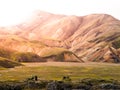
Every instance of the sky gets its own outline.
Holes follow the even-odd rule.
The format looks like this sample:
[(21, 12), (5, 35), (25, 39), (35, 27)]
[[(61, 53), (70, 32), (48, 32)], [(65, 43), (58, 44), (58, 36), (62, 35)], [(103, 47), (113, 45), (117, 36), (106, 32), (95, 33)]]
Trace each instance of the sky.
[(120, 20), (120, 0), (0, 0), (0, 26), (5, 26), (17, 24), (24, 21), (30, 16), (32, 12), (36, 10), (40, 10), (50, 12), (56, 14), (74, 15), (82, 16), (85, 15), (97, 13), (102, 13), (109, 14)]

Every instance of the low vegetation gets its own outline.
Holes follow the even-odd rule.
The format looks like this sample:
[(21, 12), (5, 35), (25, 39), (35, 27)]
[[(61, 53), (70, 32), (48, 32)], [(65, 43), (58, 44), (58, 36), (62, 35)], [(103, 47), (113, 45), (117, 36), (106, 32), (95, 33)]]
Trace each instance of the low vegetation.
[(31, 52), (19, 52), (11, 50), (6, 49), (2, 48), (4, 49), (0, 49), (0, 57), (12, 60), (12, 61), (23, 62), (44, 62), (47, 60), (45, 60), (38, 55)]
[(50, 56), (62, 54), (64, 52), (69, 50), (62, 48), (57, 48), (53, 47), (55, 48), (48, 47), (46, 48), (44, 48), (41, 52), (40, 56), (45, 57), (49, 57)]
[(0, 67), (7, 68), (12, 68), (16, 66), (20, 66), (23, 65), (19, 63), (8, 59), (6, 58), (0, 57)]
[(22, 62), (45, 62), (47, 60), (45, 60), (36, 54), (29, 52), (16, 52), (12, 54), (10, 58), (15, 61)]
[[(25, 63), (23, 63), (24, 66), (16, 68), (14, 68), (11, 70), (7, 69), (6, 71), (2, 71), (1, 69), (0, 74), (0, 80), (4, 81), (9, 80), (24, 80), (26, 78), (31, 76), (32, 75), (37, 75), (40, 79), (51, 80), (59, 80), (65, 75), (66, 75), (70, 76), (72, 80), (82, 79), (84, 78), (88, 78), (90, 77), (94, 79), (113, 79), (120, 80), (120, 68), (119, 64), (105, 64), (99, 63), (101, 64), (94, 63), (96, 64), (82, 63), (76, 63), (75, 67), (74, 64), (75, 63), (62, 63), (64, 64), (57, 62), (59, 63), (55, 63), (51, 62), (52, 63), (54, 64), (52, 65), (48, 63), (48, 66), (47, 63), (39, 63), (41, 64), (35, 63), (29, 63), (28, 65)], [(68, 65), (69, 64), (71, 65)]]
[(99, 79), (95, 79), (87, 78), (76, 81), (70, 80), (72, 79), (68, 76), (64, 76), (60, 79), (62, 80), (56, 81), (58, 80), (40, 80), (36, 79), (37, 77), (38, 76), (33, 76), (35, 77), (32, 77), (24, 81), (8, 81), (0, 82), (0, 90), (74, 90), (72, 89), (79, 90), (110, 90), (108, 89), (112, 90), (110, 89), (115, 90), (119, 90), (120, 88), (120, 82), (119, 82), (116, 80), (109, 80)]
[[(24, 66), (9, 69), (1, 70), (0, 68), (0, 89), (3, 90), (11, 90), (9, 89), (16, 90), (35, 90), (39, 89), (46, 90), (53, 90), (50, 88), (56, 88), (54, 87), (55, 85), (57, 89), (52, 89), (55, 90), (60, 90), (68, 88), (68, 90), (75, 89), (85, 89), (89, 90), (106, 89), (120, 89), (120, 73), (119, 68), (120, 70), (120, 65), (118, 64), (92, 63), (62, 63), (56, 62), (58, 63), (51, 62), (51, 64), (47, 65), (47, 63), (23, 63)], [(3, 89), (4, 88), (6, 89)]]

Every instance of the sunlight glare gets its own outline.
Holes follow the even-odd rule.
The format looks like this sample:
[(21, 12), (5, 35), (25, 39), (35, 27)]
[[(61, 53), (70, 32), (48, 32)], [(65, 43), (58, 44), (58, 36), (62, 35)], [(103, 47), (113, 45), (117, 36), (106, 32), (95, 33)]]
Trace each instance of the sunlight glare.
[(24, 22), (30, 15), (31, 17), (32, 12), (36, 10), (37, 9), (45, 11), (56, 14), (74, 15), (76, 15), (81, 16), (96, 13), (104, 13), (109, 14), (115, 17), (120, 19), (120, 12), (118, 12), (120, 8), (120, 7), (119, 3), (113, 0), (107, 1), (109, 0), (104, 1), (100, 0), (91, 0), (93, 1), (85, 0), (52, 0), (54, 1), (50, 0), (0, 0), (0, 26), (14, 25), (17, 24)]
[(0, 26), (4, 26), (13, 25), (20, 23), (26, 20), (33, 10), (34, 9), (30, 6), (33, 5), (33, 2), (31, 2), (28, 0), (0, 0)]

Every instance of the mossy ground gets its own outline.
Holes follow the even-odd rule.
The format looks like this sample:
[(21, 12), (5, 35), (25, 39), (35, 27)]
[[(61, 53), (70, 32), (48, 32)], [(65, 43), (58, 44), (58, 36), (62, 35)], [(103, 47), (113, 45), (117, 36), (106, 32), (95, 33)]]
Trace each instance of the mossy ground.
[[(110, 80), (111, 79), (120, 80), (120, 66), (119, 64), (115, 65), (117, 64), (90, 64), (92, 63), (88, 64), (89, 63), (82, 65), (84, 64), (78, 64), (78, 66), (70, 65), (72, 66), (64, 66), (67, 65), (68, 64), (64, 63), (65, 65), (63, 66), (64, 65), (59, 66), (61, 65), (56, 66), (50, 65), (46, 66), (48, 65), (43, 66), (45, 65), (25, 66), (23, 66), (15, 68), (2, 70), (0, 68), (0, 79), (1, 81), (14, 80), (25, 80), (25, 79), (34, 75), (36, 75), (40, 78), (38, 79), (47, 80), (59, 80), (62, 78), (60, 77), (66, 76), (70, 76), (72, 80), (84, 79), (85, 78), (102, 79)], [(37, 64), (36, 62), (35, 64)]]

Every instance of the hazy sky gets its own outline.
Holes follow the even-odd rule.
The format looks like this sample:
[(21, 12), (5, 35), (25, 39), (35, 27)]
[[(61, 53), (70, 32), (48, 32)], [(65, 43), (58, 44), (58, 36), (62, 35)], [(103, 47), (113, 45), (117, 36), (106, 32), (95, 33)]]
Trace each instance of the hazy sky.
[(31, 12), (37, 9), (44, 10), (42, 11), (47, 11), (53, 13), (60, 14), (73, 15), (77, 15), (81, 16), (94, 13), (104, 13), (109, 14), (115, 17), (116, 18), (120, 19), (120, 0), (0, 0), (0, 25), (4, 25), (2, 26), (16, 24), (24, 20), (29, 16)]

